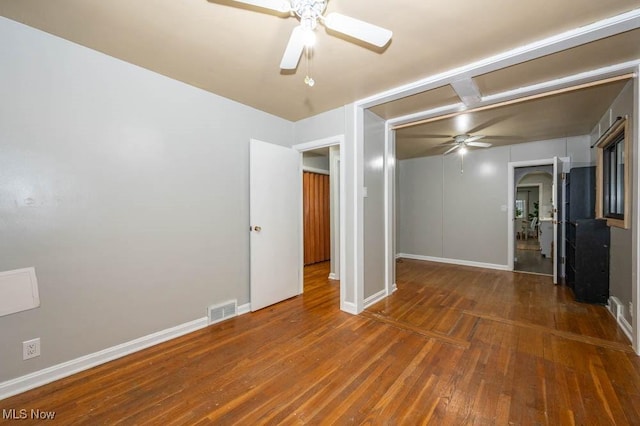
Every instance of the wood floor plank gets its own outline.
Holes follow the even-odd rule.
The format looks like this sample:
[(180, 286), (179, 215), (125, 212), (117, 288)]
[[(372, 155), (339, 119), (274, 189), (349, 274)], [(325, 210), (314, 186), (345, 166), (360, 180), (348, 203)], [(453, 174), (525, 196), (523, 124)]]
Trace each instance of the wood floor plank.
[[(562, 425), (601, 424), (640, 424), (640, 361), (604, 307), (576, 303), (565, 288), (555, 286), (545, 277), (426, 262), (403, 260), (397, 270), (398, 292), (356, 316), (339, 311), (339, 282), (328, 280), (328, 263), (305, 267), (305, 294), (251, 314), (243, 315), (113, 361), (0, 402), (0, 410), (31, 408), (57, 412), (53, 424), (177, 424), (231, 424), (387, 424), (488, 425), (527, 424)], [(19, 424), (39, 424), (33, 418)]]

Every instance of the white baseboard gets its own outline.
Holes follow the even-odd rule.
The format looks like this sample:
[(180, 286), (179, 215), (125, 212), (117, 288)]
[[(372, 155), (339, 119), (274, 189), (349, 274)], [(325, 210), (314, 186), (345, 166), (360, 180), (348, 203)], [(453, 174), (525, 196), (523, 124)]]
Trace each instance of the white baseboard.
[(336, 274), (332, 272), (332, 273), (329, 274), (328, 279), (333, 280), (337, 280), (339, 279), (337, 275), (338, 274)]
[(383, 299), (387, 296), (387, 294), (386, 290), (382, 290), (378, 292), (371, 296), (370, 296), (364, 300), (364, 307), (366, 308), (374, 304)]
[(240, 305), (238, 306), (237, 311), (237, 315), (242, 315), (250, 312), (250, 303), (245, 303), (247, 304)]
[(395, 283), (393, 283), (391, 287), (391, 293), (395, 293), (393, 292), (397, 291), (397, 284)]
[(436, 257), (417, 255), (402, 253), (396, 254), (396, 258), (404, 258), (408, 259), (429, 261), (443, 263), (459, 265), (464, 266), (470, 266), (474, 267), (508, 271), (509, 269), (508, 265), (495, 264), (463, 260), (459, 259), (455, 259)]
[(633, 343), (633, 327), (629, 323), (624, 316), (624, 307), (621, 301), (616, 297), (612, 295), (609, 299), (607, 307), (609, 311), (616, 320), (620, 328), (629, 339)]
[(113, 360), (163, 342), (203, 328), (208, 325), (208, 318), (205, 317), (154, 333), (90, 354), (59, 364), (7, 381), (0, 383), (0, 400), (49, 383)]
[(343, 301), (342, 303), (341, 301), (341, 310), (350, 314), (355, 315), (359, 314), (359, 313), (355, 304), (355, 303)]

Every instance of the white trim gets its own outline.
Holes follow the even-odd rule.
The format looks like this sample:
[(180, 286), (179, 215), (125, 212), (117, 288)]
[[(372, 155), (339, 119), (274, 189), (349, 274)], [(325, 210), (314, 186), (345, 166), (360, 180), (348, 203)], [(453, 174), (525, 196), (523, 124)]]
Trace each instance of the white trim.
[(298, 151), (303, 152), (320, 148), (328, 147), (344, 142), (344, 134), (340, 134), (320, 139), (308, 141), (293, 145), (292, 147)]
[(633, 342), (633, 330), (631, 325), (626, 319), (623, 314), (624, 310), (623, 304), (621, 302), (616, 296), (610, 296), (607, 307), (610, 313), (616, 320), (620, 328), (631, 342)]
[(631, 325), (626, 319), (624, 316), (620, 316), (617, 320), (619, 326), (624, 333), (630, 340), (631, 342), (633, 339), (633, 330)]
[(341, 180), (345, 178), (341, 174), (341, 148), (340, 145), (329, 147), (329, 163), (331, 172), (330, 177), (330, 189), (331, 203), (330, 207), (331, 221), (330, 231), (331, 233), (331, 245), (330, 274), (334, 277), (331, 279), (339, 280), (341, 270), (341, 250), (345, 248), (341, 242), (341, 217), (341, 213), (343, 209), (341, 206), (344, 201), (342, 197), (341, 187)]
[(482, 97), (482, 102), (488, 104), (496, 103), (544, 93), (576, 86), (622, 75), (632, 70), (640, 61), (640, 60), (633, 60), (579, 73), (518, 88), (495, 94), (487, 95)]
[[(467, 79), (555, 53), (628, 31), (640, 28), (640, 8), (628, 12), (546, 38), (475, 62), (367, 97), (354, 102), (352, 116), (354, 120), (353, 139), (353, 165), (354, 179), (353, 183), (354, 195), (354, 218), (356, 222), (353, 232), (354, 242), (354, 271), (355, 301), (359, 301), (363, 292), (363, 232), (360, 225), (363, 217), (362, 188), (363, 173), (362, 168), (364, 142), (362, 133), (365, 109), (447, 85), (457, 80)], [(640, 61), (632, 61), (546, 82), (546, 89), (565, 87), (581, 82), (595, 81), (600, 78), (621, 75), (629, 71), (638, 72)], [(399, 124), (442, 115), (466, 109), (465, 103), (458, 103), (437, 108), (427, 111), (387, 120), (387, 139), (391, 133), (390, 125)], [(545, 91), (545, 83), (483, 98), (482, 106), (517, 97)], [(637, 302), (640, 286), (639, 261), (634, 266), (636, 285), (634, 289), (634, 301)], [(640, 327), (637, 327), (637, 338), (634, 342), (634, 348), (640, 353)], [(509, 263), (513, 270), (513, 241), (510, 240)], [(640, 240), (640, 231), (637, 226), (634, 238), (636, 242)], [(633, 318), (640, 318), (640, 303), (635, 303), (638, 314)], [(392, 252), (391, 241), (387, 241), (387, 253)], [(509, 204), (510, 216), (513, 217), (513, 206)], [(513, 236), (513, 222), (510, 220), (510, 231)], [(640, 227), (640, 220), (636, 215), (636, 221)], [(638, 95), (636, 82), (636, 100)], [(385, 174), (385, 179), (389, 179), (389, 175)], [(387, 196), (386, 203), (391, 202)]]
[(415, 260), (429, 261), (434, 262), (458, 265), (463, 266), (469, 266), (488, 269), (500, 270), (505, 271), (509, 271), (508, 265), (495, 264), (458, 259), (454, 259), (437, 257), (418, 255), (401, 253), (396, 256), (399, 258), (403, 258)]
[(632, 265), (631, 277), (633, 310), (632, 327), (632, 336), (633, 348), (636, 354), (640, 355), (640, 213), (639, 209), (640, 199), (640, 175), (639, 171), (640, 165), (640, 83), (638, 75), (640, 75), (640, 64), (635, 69), (636, 76), (633, 83), (633, 104), (632, 108), (633, 120), (632, 118), (633, 126), (632, 133), (634, 138), (632, 148), (631, 162), (632, 166), (632, 189), (633, 193), (631, 197), (633, 201), (632, 206), (631, 222), (632, 234), (632, 246), (631, 255), (633, 260)]
[(245, 303), (247, 304), (239, 305), (237, 308), (237, 314), (238, 316), (252, 312), (251, 311), (251, 307), (250, 303)]
[(326, 175), (330, 175), (330, 171), (328, 170), (321, 169), (312, 167), (306, 166), (303, 165), (302, 170), (308, 172)]
[(368, 297), (364, 300), (364, 307), (365, 309), (370, 306), (374, 304), (388, 296), (388, 293), (385, 288), (385, 290), (381, 290), (378, 292)]
[(387, 296), (394, 291), (395, 281), (395, 246), (394, 242), (395, 234), (395, 207), (396, 203), (395, 184), (396, 163), (395, 158), (395, 134), (390, 131), (388, 120), (385, 124), (384, 157), (384, 216), (385, 266), (385, 288)]
[(130, 354), (203, 328), (208, 325), (208, 318), (204, 317), (154, 333), (90, 354), (37, 371), (23, 376), (0, 383), (0, 400), (52, 382)]
[[(486, 107), (527, 97), (539, 95), (573, 87), (623, 75), (627, 73), (635, 73), (635, 68), (640, 64), (640, 60), (633, 60), (588, 71), (511, 90), (484, 96), (477, 102), (473, 104), (472, 108)], [(464, 103), (460, 102), (454, 104), (446, 105), (393, 118), (388, 120), (391, 127), (411, 123), (422, 120), (436, 118), (450, 114), (461, 113), (468, 109)]]
[(355, 195), (354, 200), (355, 223), (354, 228), (355, 235), (354, 240), (355, 265), (354, 266), (354, 300), (357, 314), (364, 310), (364, 110), (356, 105), (353, 110), (354, 118), (354, 141), (353, 146), (355, 151), (353, 155), (355, 176), (353, 182)]
[(328, 279), (332, 280), (336, 280), (338, 279), (335, 273), (331, 273), (328, 275)]
[(467, 76), (463, 78), (452, 81), (451, 85), (453, 89), (457, 95), (463, 102), (467, 107), (473, 106), (477, 104), (482, 100), (482, 96), (480, 91), (475, 82), (472, 78)]
[(341, 304), (340, 309), (345, 312), (355, 315), (359, 314), (356, 307), (355, 303), (344, 301), (341, 300)]
[(638, 28), (640, 27), (640, 8), (581, 27), (558, 34), (454, 69), (376, 94), (358, 101), (356, 105), (362, 108), (367, 108), (443, 86), (457, 80), (467, 77), (473, 77), (545, 56)]
[[(346, 289), (347, 284), (346, 277), (346, 217), (346, 183), (347, 179), (346, 168), (346, 161), (339, 161), (339, 172), (340, 178), (339, 182), (340, 200), (339, 223), (340, 233), (339, 240), (340, 252), (339, 256), (340, 294), (340, 306), (341, 310), (352, 313), (346, 301), (347, 295)], [(340, 149), (340, 158), (343, 159), (346, 148), (344, 133), (316, 140), (309, 141), (294, 145), (292, 148), (300, 152), (300, 163), (302, 168), (302, 153), (314, 149), (338, 145)], [(300, 288), (302, 294), (304, 277), (303, 275), (304, 265), (303, 222), (302, 211), (299, 219), (300, 245)], [(300, 173), (302, 179), (302, 171)]]

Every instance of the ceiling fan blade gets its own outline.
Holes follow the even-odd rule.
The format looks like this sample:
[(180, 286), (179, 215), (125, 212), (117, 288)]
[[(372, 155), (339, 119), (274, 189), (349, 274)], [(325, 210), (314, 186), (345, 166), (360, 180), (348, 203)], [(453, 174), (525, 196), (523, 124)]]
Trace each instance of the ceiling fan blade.
[(477, 140), (481, 139), (485, 137), (485, 135), (476, 135), (465, 139), (464, 141), (465, 143), (472, 142), (476, 141)]
[(392, 36), (392, 31), (369, 23), (334, 12), (327, 15), (324, 19), (324, 25), (330, 29), (379, 47), (383, 47), (388, 43)]
[(458, 149), (462, 146), (461, 144), (457, 144), (445, 152), (444, 153), (443, 155), (446, 155)]
[(283, 69), (296, 69), (300, 58), (305, 46), (303, 30), (302, 26), (296, 26), (293, 30), (281, 61), (280, 68)]
[(233, 1), (272, 10), (281, 13), (289, 13), (291, 10), (291, 5), (289, 1), (285, 0), (233, 0)]
[(476, 147), (488, 148), (489, 147), (493, 145), (491, 143), (481, 142), (475, 142), (471, 141), (473, 142), (465, 142), (466, 145)]

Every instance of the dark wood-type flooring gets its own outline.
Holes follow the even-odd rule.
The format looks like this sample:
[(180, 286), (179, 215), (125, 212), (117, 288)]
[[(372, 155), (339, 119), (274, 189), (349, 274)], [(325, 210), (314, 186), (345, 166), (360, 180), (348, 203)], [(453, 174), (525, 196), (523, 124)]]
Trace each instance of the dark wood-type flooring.
[[(640, 362), (604, 307), (575, 303), (566, 288), (552, 285), (549, 277), (407, 260), (398, 263), (398, 292), (355, 317), (339, 311), (339, 283), (327, 280), (328, 268), (326, 262), (306, 268), (305, 294), (277, 305), (220, 323), (0, 402), (0, 409), (37, 409), (56, 412), (57, 424), (181, 424), (252, 425), (256, 424), (519, 425), (640, 425)], [(26, 419), (18, 424), (36, 423)]]
[(522, 240), (516, 240), (516, 245), (514, 266), (514, 270), (522, 272), (529, 272), (549, 275), (553, 275), (553, 259), (550, 257), (543, 257), (540, 250), (540, 244), (537, 238)]

